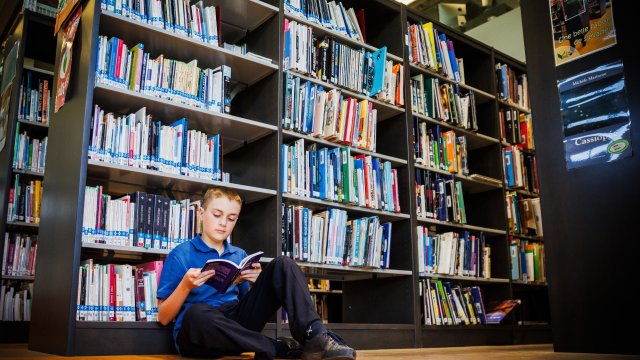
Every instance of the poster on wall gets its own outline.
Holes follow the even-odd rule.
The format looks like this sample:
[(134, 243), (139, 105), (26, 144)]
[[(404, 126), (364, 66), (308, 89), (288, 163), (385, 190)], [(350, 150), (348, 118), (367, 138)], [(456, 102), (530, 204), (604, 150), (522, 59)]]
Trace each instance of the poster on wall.
[(58, 78), (56, 82), (56, 90), (54, 111), (56, 114), (64, 104), (66, 98), (66, 94), (71, 74), (72, 51), (72, 47), (74, 40), (76, 31), (79, 24), (82, 9), (80, 6), (64, 28), (62, 46), (61, 46), (59, 66), (57, 73)]
[(9, 120), (9, 108), (11, 100), (12, 83), (16, 73), (16, 65), (20, 42), (16, 41), (4, 61), (3, 65), (2, 82), (0, 88), (0, 151), (3, 150), (6, 142)]
[(60, 0), (58, 4), (58, 8), (56, 14), (56, 19), (54, 27), (54, 35), (56, 35), (61, 27), (65, 22), (76, 7), (80, 2), (80, 0)]
[(616, 44), (616, 36), (613, 18), (611, 0), (549, 0), (554, 48), (555, 64), (560, 65), (598, 51)]
[(561, 114), (564, 132), (565, 157), (567, 169), (571, 169), (615, 161), (632, 155), (630, 132), (631, 121), (627, 97), (625, 89), (623, 65), (620, 60), (558, 81), (558, 87), (561, 103)]

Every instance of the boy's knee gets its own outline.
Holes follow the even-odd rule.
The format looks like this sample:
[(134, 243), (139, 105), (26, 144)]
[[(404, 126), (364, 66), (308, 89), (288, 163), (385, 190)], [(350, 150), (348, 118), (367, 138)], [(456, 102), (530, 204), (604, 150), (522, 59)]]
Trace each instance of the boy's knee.
[(287, 268), (293, 267), (297, 267), (297, 265), (294, 260), (293, 260), (289, 257), (282, 255), (276, 257), (273, 261), (275, 266)]

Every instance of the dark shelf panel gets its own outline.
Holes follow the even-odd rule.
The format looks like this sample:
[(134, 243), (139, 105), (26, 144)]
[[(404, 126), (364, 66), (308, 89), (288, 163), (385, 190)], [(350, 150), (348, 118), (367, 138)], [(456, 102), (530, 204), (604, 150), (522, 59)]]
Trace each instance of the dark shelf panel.
[(543, 237), (541, 236), (531, 236), (518, 234), (510, 232), (509, 231), (509, 235), (514, 237), (515, 238), (524, 239), (528, 240), (535, 241), (543, 242)]
[(221, 21), (226, 24), (232, 25), (238, 28), (253, 31), (271, 17), (277, 15), (279, 8), (259, 0), (237, 0), (233, 1), (219, 0), (214, 0), (207, 3), (221, 8)]
[(500, 143), (498, 139), (462, 128), (455, 125), (442, 120), (435, 119), (430, 117), (413, 113), (412, 116), (417, 118), (430, 124), (443, 126), (447, 128), (455, 131), (457, 136), (458, 135), (462, 134), (466, 135), (467, 141), (468, 150), (473, 150), (484, 147)]
[(141, 247), (123, 246), (105, 244), (97, 243), (92, 243), (82, 242), (82, 249), (95, 249), (102, 250), (111, 251), (119, 253), (140, 254), (149, 254), (166, 255), (172, 250), (166, 249), (159, 249), (149, 248), (149, 249)]
[(22, 222), (12, 221), (11, 222), (7, 222), (7, 226), (12, 227), (18, 227), (25, 228), (38, 229), (40, 224)]
[(519, 280), (513, 280), (511, 281), (514, 286), (525, 287), (547, 287), (548, 285), (547, 283), (543, 282), (536, 281), (532, 282), (526, 282)]
[(325, 290), (313, 289), (309, 289), (309, 292), (313, 294), (325, 294), (342, 295), (342, 290)]
[(513, 191), (521, 195), (528, 197), (539, 197), (539, 194), (521, 189), (511, 188), (512, 187), (507, 187), (506, 190), (509, 191)]
[(400, 165), (406, 165), (407, 161), (402, 159), (389, 156), (378, 153), (344, 145), (326, 140), (321, 138), (303, 134), (294, 131), (288, 130), (283, 130), (283, 143), (293, 142), (298, 139), (304, 139), (318, 144), (325, 145), (331, 147), (346, 147), (350, 148), (351, 153), (356, 154), (363, 154), (378, 158), (382, 160), (389, 161), (392, 163), (392, 167), (396, 167)]
[(341, 203), (322, 200), (313, 198), (309, 198), (285, 193), (282, 195), (284, 200), (288, 203), (303, 205), (314, 210), (329, 208), (337, 208), (349, 211), (349, 213), (360, 214), (367, 216), (375, 215), (379, 216), (382, 222), (401, 220), (410, 218), (408, 214), (371, 209), (358, 206)]
[(444, 170), (436, 169), (427, 166), (416, 164), (415, 167), (421, 169), (427, 170), (433, 172), (444, 175), (453, 175), (456, 180), (462, 181), (463, 191), (472, 194), (500, 189), (503, 187), (496, 184), (480, 181), (461, 174), (450, 173), (450, 172)]
[(6, 344), (13, 343), (24, 343), (28, 342), (29, 337), (30, 321), (0, 321), (0, 343)]
[(526, 108), (521, 107), (516, 104), (511, 102), (512, 101), (501, 100), (503, 99), (498, 99), (500, 105), (512, 108), (524, 113), (528, 113), (527, 114), (531, 113), (531, 110)]
[(408, 270), (383, 269), (334, 265), (315, 263), (296, 261), (298, 265), (306, 275), (314, 277), (328, 278), (333, 280), (346, 281), (361, 280), (366, 279), (388, 277), (411, 276), (412, 272)]
[(343, 88), (338, 86), (306, 75), (300, 74), (294, 71), (287, 71), (284, 73), (289, 73), (296, 77), (316, 84), (328, 89), (339, 89), (343, 95), (360, 100), (367, 100), (373, 104), (373, 108), (377, 110), (378, 122), (385, 120), (405, 112), (405, 109), (373, 98), (364, 94), (356, 92), (352, 90)]
[[(42, 74), (52, 76), (54, 76), (54, 72), (50, 70), (38, 67), (27, 65), (23, 65), (23, 70), (28, 70)], [(53, 68), (53, 65), (50, 65), (51, 68)]]
[[(377, 51), (378, 48), (345, 36), (338, 32), (312, 22), (300, 17), (287, 12), (285, 12), (285, 17), (291, 21), (295, 21), (299, 23), (307, 26), (313, 29), (313, 33), (320, 37), (321, 36), (329, 36), (346, 45), (348, 45), (354, 48), (364, 48), (371, 52)], [(402, 63), (403, 59), (396, 55), (387, 52), (387, 59)]]
[(40, 172), (29, 171), (16, 169), (12, 169), (13, 173), (28, 175), (40, 177), (44, 177), (45, 174)]
[(449, 228), (453, 228), (474, 231), (481, 231), (487, 234), (502, 235), (506, 234), (506, 231), (498, 229), (476, 226), (467, 224), (463, 224), (447, 222), (435, 219), (426, 218), (422, 217), (417, 218), (418, 223), (441, 226)]
[[(244, 84), (251, 85), (257, 82), (278, 70), (278, 65), (247, 55), (240, 55), (229, 50), (199, 41), (183, 35), (161, 29), (142, 22), (135, 21), (122, 16), (104, 11), (101, 17), (101, 35), (113, 35), (123, 39), (131, 49), (136, 43), (144, 43), (146, 52), (150, 52), (153, 59), (162, 53), (169, 58), (188, 62), (194, 59), (198, 59), (198, 66), (202, 68), (214, 68), (221, 65), (228, 65), (232, 70), (232, 79)], [(237, 1), (237, 3), (247, 3), (250, 1)], [(223, 17), (229, 16), (223, 12)]]
[(14, 280), (27, 281), (31, 281), (35, 280), (35, 276), (26, 276), (8, 275), (1, 275), (0, 278), (2, 278), (4, 280)]
[(165, 189), (187, 193), (202, 193), (211, 186), (218, 186), (227, 187), (236, 190), (242, 197), (245, 202), (250, 203), (276, 195), (276, 191), (272, 190), (249, 186), (223, 182), (200, 179), (180, 175), (163, 173), (158, 171), (143, 169), (120, 165), (116, 165), (93, 160), (88, 160), (88, 177), (104, 181), (111, 181), (140, 186), (144, 186), (152, 188)]
[(23, 119), (18, 119), (18, 122), (22, 124), (26, 124), (27, 125), (40, 127), (44, 128), (48, 128), (49, 127), (49, 123), (45, 123), (34, 121)]
[(165, 121), (174, 121), (184, 117), (189, 120), (188, 128), (203, 131), (209, 135), (222, 134), (225, 153), (231, 152), (247, 143), (253, 142), (277, 130), (276, 126), (228, 114), (220, 113), (185, 105), (137, 92), (117, 88), (101, 84), (96, 84), (94, 95), (94, 103), (107, 111), (113, 111), (123, 113), (134, 112), (143, 107), (147, 107), (147, 113)]
[[(334, 331), (341, 337), (351, 346), (359, 350), (372, 349), (384, 349), (411, 348), (415, 346), (415, 326), (412, 324), (380, 324), (358, 323), (330, 323), (323, 325), (328, 329)], [(284, 324), (281, 332), (283, 336), (290, 336), (290, 332), (287, 325)]]
[(420, 277), (425, 278), (441, 280), (448, 280), (468, 282), (478, 283), (493, 284), (508, 284), (510, 279), (492, 278), (473, 277), (467, 276), (463, 276), (440, 274), (421, 274)]

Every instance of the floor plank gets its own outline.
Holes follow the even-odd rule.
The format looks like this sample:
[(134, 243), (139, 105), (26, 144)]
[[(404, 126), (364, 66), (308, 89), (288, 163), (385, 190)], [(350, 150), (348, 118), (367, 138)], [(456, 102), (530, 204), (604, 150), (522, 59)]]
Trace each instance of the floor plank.
[[(559, 353), (553, 352), (553, 347), (549, 344), (536, 345), (492, 346), (457, 347), (441, 348), (416, 349), (358, 350), (358, 360), (377, 360), (382, 359), (405, 360), (484, 360), (488, 358), (492, 360), (593, 360), (621, 360), (640, 359), (640, 356), (632, 356), (603, 354)], [(32, 359), (36, 360), (63, 359), (64, 357), (51, 355), (28, 350), (26, 344), (0, 344), (0, 359), (10, 359), (23, 360)], [(168, 360), (187, 359), (176, 355), (132, 355), (128, 356), (96, 356), (74, 357), (74, 359), (93, 360)], [(252, 359), (251, 354), (237, 357), (225, 357), (224, 360), (245, 360)]]

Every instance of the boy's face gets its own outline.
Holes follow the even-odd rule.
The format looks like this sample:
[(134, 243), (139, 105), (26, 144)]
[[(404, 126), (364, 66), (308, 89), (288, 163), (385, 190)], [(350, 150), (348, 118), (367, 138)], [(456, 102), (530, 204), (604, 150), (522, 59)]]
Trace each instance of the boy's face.
[(222, 243), (232, 232), (237, 221), (241, 208), (240, 204), (236, 201), (230, 200), (225, 197), (215, 198), (210, 200), (206, 208), (200, 208), (200, 210), (203, 222), (203, 232), (202, 236), (204, 240), (209, 240), (218, 243)]

